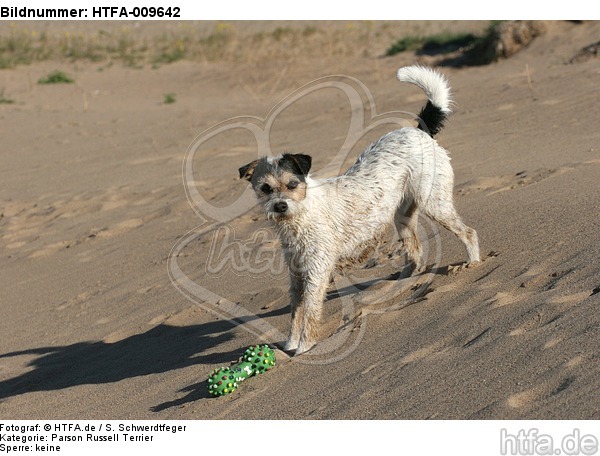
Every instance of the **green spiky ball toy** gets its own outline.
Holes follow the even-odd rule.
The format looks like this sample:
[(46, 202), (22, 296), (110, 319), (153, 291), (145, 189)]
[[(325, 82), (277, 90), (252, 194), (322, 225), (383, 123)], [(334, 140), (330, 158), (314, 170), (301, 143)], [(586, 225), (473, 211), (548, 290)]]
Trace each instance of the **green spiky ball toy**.
[(240, 362), (232, 366), (215, 369), (208, 379), (208, 389), (209, 393), (212, 397), (216, 397), (225, 395), (235, 391), (241, 382), (248, 378), (265, 372), (275, 365), (276, 360), (274, 351), (267, 345), (258, 345), (254, 346), (250, 346), (245, 352)]

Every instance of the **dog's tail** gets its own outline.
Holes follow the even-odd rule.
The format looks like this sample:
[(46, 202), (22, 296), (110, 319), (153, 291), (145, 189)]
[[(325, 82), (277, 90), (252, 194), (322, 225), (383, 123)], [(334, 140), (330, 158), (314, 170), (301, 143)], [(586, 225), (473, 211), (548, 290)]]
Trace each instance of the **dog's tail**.
[(429, 134), (433, 137), (442, 129), (445, 121), (452, 112), (450, 108), (452, 102), (450, 90), (447, 79), (440, 73), (430, 68), (421, 66), (408, 66), (399, 69), (397, 72), (397, 79), (402, 82), (406, 82), (416, 85), (424, 91), (428, 99), (427, 103), (421, 110), (419, 114), (419, 124), (418, 128)]

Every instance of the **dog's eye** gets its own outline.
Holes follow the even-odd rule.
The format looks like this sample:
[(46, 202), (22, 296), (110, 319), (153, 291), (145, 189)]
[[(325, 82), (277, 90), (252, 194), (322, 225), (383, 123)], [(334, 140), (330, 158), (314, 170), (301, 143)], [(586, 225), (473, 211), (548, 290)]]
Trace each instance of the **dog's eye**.
[(270, 185), (266, 184), (263, 184), (260, 188), (261, 191), (266, 194), (270, 194), (274, 191), (273, 190)]
[(298, 187), (299, 183), (298, 181), (291, 181), (287, 184), (287, 188), (290, 190), (296, 189)]

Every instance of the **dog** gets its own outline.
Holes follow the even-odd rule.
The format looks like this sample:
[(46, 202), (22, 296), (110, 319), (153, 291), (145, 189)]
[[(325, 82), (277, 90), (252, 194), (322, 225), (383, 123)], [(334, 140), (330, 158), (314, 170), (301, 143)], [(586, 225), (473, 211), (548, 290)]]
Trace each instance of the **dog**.
[(286, 153), (277, 156), (263, 157), (239, 168), (239, 177), (249, 181), (268, 218), (274, 220), (290, 272), (291, 330), (283, 350), (304, 353), (315, 345), (322, 306), (330, 279), (338, 264), (357, 263), (367, 258), (389, 226), (395, 225), (407, 260), (407, 265), (401, 276), (405, 277), (422, 270), (422, 248), (416, 233), (418, 212), (424, 214), (455, 234), (466, 247), (469, 265), (480, 261), (477, 231), (465, 225), (457, 213), (453, 201), (453, 173), (448, 152), (433, 139), (451, 113), (452, 99), (447, 79), (440, 73), (427, 67), (409, 66), (397, 70), (398, 81), (414, 84), (424, 91), (428, 100), (420, 112), (418, 127), (404, 127), (386, 134), (365, 149), (350, 169), (338, 177), (314, 180), (310, 175), (312, 160), (309, 155)]

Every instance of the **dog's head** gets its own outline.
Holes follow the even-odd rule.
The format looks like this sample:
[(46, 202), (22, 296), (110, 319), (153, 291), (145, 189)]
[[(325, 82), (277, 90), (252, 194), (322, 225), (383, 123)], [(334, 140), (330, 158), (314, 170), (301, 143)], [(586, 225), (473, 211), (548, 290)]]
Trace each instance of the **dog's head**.
[(249, 180), (260, 202), (262, 203), (268, 217), (278, 222), (292, 217), (297, 213), (299, 204), (306, 196), (306, 179), (311, 167), (312, 161), (310, 156), (302, 154), (285, 154), (275, 157), (263, 157), (239, 168), (239, 178)]

